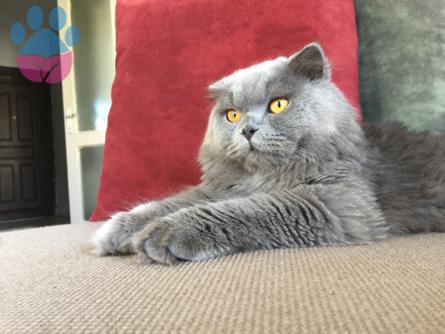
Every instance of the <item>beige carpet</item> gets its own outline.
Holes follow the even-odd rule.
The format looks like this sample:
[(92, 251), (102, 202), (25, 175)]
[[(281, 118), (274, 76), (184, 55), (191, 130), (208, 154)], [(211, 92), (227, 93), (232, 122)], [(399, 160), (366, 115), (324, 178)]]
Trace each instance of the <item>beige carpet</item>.
[(134, 257), (119, 257), (97, 258), (87, 254), (83, 245), (98, 225), (82, 224), (0, 233), (0, 333), (263, 333), (445, 333), (445, 234), (432, 234), (395, 239), (368, 246), (300, 249), (259, 252), (223, 258), (202, 263), (187, 263), (174, 267), (137, 264)]

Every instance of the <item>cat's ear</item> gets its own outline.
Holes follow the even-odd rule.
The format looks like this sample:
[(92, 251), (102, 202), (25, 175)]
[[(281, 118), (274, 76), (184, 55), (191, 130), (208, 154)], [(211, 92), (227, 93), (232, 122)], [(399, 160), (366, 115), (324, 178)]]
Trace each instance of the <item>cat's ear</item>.
[(325, 56), (322, 47), (316, 43), (312, 43), (307, 45), (301, 50), (295, 54), (289, 57), (289, 61), (288, 65), (291, 70), (295, 73), (303, 77), (312, 81), (314, 80), (325, 79), (330, 80), (330, 69), (328, 61)]
[(220, 81), (218, 81), (208, 86), (208, 95), (211, 100), (216, 101), (224, 94), (225, 90), (223, 86)]

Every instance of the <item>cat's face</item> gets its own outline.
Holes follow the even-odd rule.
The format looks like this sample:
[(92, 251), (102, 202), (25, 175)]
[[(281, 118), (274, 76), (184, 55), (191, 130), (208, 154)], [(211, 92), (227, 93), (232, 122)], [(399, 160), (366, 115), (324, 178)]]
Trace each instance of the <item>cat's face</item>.
[(298, 53), (288, 58), (282, 57), (268, 61), (237, 71), (209, 86), (210, 93), (215, 102), (209, 121), (207, 132), (201, 151), (202, 161), (206, 154), (222, 156), (226, 159), (236, 160), (252, 168), (259, 167), (272, 167), (285, 164), (307, 149), (301, 145), (303, 139), (308, 136), (316, 137), (326, 135), (336, 130), (335, 110), (338, 103), (344, 103), (342, 97), (330, 81), (329, 65), (320, 46), (316, 44), (310, 44)]

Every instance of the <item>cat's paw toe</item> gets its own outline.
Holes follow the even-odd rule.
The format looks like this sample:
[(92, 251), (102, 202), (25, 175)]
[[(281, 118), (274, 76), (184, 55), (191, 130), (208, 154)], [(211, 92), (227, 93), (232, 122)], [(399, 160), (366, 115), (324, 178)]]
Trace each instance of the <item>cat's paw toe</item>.
[(152, 261), (165, 264), (171, 264), (176, 263), (179, 259), (169, 251), (169, 246), (172, 236), (172, 229), (170, 224), (161, 219), (152, 223), (143, 230), (135, 235), (133, 242), (134, 248), (140, 257), (140, 259), (143, 259), (148, 262)]
[(95, 234), (92, 240), (95, 248), (95, 253), (100, 256), (110, 255), (125, 254), (133, 253), (134, 251), (131, 240), (134, 232), (129, 228), (129, 224), (132, 218), (130, 214), (126, 212), (123, 212), (116, 214), (109, 220), (103, 224)]
[(179, 261), (190, 260), (202, 260), (211, 258), (215, 256), (215, 252), (207, 251), (203, 249), (209, 249), (205, 245), (199, 231), (195, 230), (189, 226), (182, 224), (177, 224), (168, 219), (163, 218), (152, 223), (136, 235), (133, 241), (136, 252), (142, 257), (158, 263), (167, 264), (173, 264)]

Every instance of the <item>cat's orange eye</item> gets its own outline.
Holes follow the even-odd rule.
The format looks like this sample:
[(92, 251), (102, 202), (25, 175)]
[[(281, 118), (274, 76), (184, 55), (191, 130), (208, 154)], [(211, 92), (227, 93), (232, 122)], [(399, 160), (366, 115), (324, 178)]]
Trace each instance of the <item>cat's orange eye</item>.
[(279, 98), (272, 100), (269, 105), (269, 108), (270, 112), (275, 113), (279, 113), (286, 109), (287, 105), (288, 107), (289, 101), (285, 98)]
[(233, 123), (234, 123), (238, 122), (241, 118), (241, 115), (239, 111), (232, 109), (228, 110), (227, 110), (226, 114), (227, 120)]

